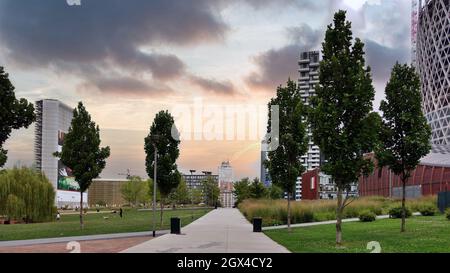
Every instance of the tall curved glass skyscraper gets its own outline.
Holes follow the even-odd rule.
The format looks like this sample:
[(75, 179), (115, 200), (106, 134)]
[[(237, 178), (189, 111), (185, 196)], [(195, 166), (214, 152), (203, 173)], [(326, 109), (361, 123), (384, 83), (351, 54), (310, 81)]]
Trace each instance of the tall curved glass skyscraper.
[(440, 145), (450, 145), (450, 0), (430, 0), (426, 1), (420, 1), (418, 15), (417, 25), (416, 66), (421, 78), (421, 84), (423, 109), (427, 119), (432, 129), (432, 143)]

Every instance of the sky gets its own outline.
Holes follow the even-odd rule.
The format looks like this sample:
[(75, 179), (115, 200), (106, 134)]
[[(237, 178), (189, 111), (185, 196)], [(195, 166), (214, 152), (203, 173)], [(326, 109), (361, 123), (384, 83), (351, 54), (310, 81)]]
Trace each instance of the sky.
[[(396, 61), (403, 63), (410, 62), (410, 0), (150, 0), (81, 0), (81, 5), (68, 5), (65, 0), (43, 1), (1, 0), (0, 5), (0, 66), (4, 66), (16, 90), (16, 96), (33, 102), (40, 99), (57, 99), (73, 107), (81, 100), (101, 130), (102, 145), (110, 145), (111, 155), (101, 176), (105, 178), (117, 178), (128, 169), (135, 175), (146, 177), (145, 166), (144, 140), (155, 114), (161, 110), (167, 110), (174, 114), (176, 124), (182, 132), (178, 168), (185, 173), (191, 169), (216, 172), (221, 162), (229, 160), (234, 170), (234, 178), (258, 177), (260, 170), (260, 143), (265, 127), (267, 102), (276, 94), (276, 87), (298, 77), (298, 61), (301, 51), (320, 50), (326, 28), (336, 10), (345, 9), (352, 24), (353, 34), (365, 43), (366, 61), (371, 66), (376, 95), (374, 110), (378, 109), (391, 68)], [(9, 151), (6, 167), (32, 164), (34, 159), (33, 147), (34, 127), (13, 131), (5, 146)], [(240, 121), (247, 122), (241, 127), (234, 125)], [(252, 134), (250, 128), (255, 128), (257, 134)], [(243, 134), (241, 128), (247, 128)]]

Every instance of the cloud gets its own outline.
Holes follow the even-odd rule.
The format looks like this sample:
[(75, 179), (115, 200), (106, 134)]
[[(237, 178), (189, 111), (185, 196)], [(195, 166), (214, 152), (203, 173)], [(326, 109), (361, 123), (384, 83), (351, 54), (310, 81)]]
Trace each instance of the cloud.
[(330, 0), (323, 1), (323, 0), (319, 1), (315, 0), (279, 0), (275, 1), (271, 0), (246, 0), (242, 1), (244, 2), (255, 9), (270, 8), (268, 7), (272, 8), (275, 5), (279, 7), (296, 7), (303, 10), (309, 10), (316, 11), (323, 8), (323, 3), (321, 2), (330, 2)]
[(82, 92), (91, 92), (92, 89), (97, 90), (100, 94), (119, 95), (126, 97), (141, 97), (139, 98), (151, 97), (167, 95), (174, 92), (169, 87), (164, 85), (152, 84), (149, 83), (144, 80), (138, 79), (134, 77), (121, 76), (113, 77), (95, 76), (90, 78), (86, 81), (78, 86), (78, 90)]
[(319, 43), (322, 37), (321, 31), (312, 29), (309, 25), (303, 24), (297, 27), (292, 27), (287, 29), (287, 35), (291, 43), (281, 48), (279, 48), (270, 50), (253, 57), (253, 60), (257, 67), (257, 71), (252, 72), (245, 79), (246, 83), (251, 87), (273, 91), (277, 86), (286, 82), (288, 78), (295, 79), (298, 77), (298, 60), (301, 52), (316, 49), (318, 49)]
[(385, 82), (389, 79), (392, 68), (397, 61), (401, 63), (406, 63), (410, 61), (410, 51), (402, 47), (394, 48), (387, 47), (369, 39), (365, 40), (365, 48), (367, 64), (372, 68), (372, 73), (374, 81)]
[[(81, 6), (68, 6), (65, 0), (53, 1), (27, 1), (1, 0), (0, 5), (0, 46), (4, 47), (8, 59), (25, 68), (50, 68), (59, 73), (67, 75), (74, 74), (83, 79), (92, 72), (113, 70), (122, 72), (122, 77), (113, 80), (120, 88), (131, 87), (133, 92), (139, 89), (146, 89), (143, 84), (137, 84), (138, 80), (131, 84), (130, 76), (148, 74), (157, 82), (179, 78), (185, 74), (186, 65), (176, 56), (172, 54), (154, 52), (159, 45), (192, 46), (209, 42), (222, 42), (229, 28), (222, 20), (219, 12), (210, 0), (154, 0), (150, 1), (142, 0), (83, 0)], [(111, 81), (101, 82), (92, 82), (103, 90), (114, 90), (108, 85)], [(124, 80), (123, 84), (118, 80)]]
[(151, 1), (137, 0), (130, 0), (125, 2), (118, 0), (84, 0), (81, 6), (68, 6), (65, 1), (35, 1), (29, 2), (9, 0), (1, 0), (0, 5), (0, 30), (2, 37), (2, 42), (22, 61), (37, 60), (40, 64), (56, 60), (75, 61), (101, 60), (108, 57), (119, 57), (130, 50), (138, 51), (139, 46), (150, 45), (160, 42), (178, 45), (190, 45), (207, 41), (221, 41), (228, 28), (208, 3), (210, 1), (194, 0), (175, 1), (167, 0), (155, 0)]
[(236, 92), (234, 85), (229, 81), (220, 81), (213, 79), (209, 79), (196, 76), (191, 75), (193, 76), (190, 76), (190, 81), (196, 85), (200, 87), (206, 91), (213, 92), (217, 94), (226, 95), (234, 95)]

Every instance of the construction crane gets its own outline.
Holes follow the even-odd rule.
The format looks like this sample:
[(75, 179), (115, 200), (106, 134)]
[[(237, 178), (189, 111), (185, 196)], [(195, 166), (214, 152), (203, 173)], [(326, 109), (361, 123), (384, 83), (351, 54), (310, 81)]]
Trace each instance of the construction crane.
[(127, 179), (131, 179), (132, 176), (131, 175), (130, 168), (129, 170), (128, 168), (126, 173), (118, 173), (118, 175), (125, 176), (126, 176)]

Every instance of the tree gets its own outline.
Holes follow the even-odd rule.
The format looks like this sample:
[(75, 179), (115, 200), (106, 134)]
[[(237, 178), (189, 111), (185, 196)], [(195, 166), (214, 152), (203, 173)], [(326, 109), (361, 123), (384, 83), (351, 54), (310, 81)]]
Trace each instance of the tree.
[(259, 199), (267, 197), (267, 193), (268, 193), (266, 188), (262, 182), (260, 182), (258, 178), (254, 178), (252, 183), (250, 185), (249, 189), (250, 193), (250, 197), (254, 199)]
[[(148, 194), (150, 197), (150, 199), (153, 200), (153, 190), (154, 188), (153, 183), (153, 179), (149, 178), (147, 181), (148, 186), (147, 190), (148, 188)], [(157, 187), (156, 194), (156, 202), (159, 202), (161, 200), (160, 193)], [(154, 201), (150, 201), (152, 202)]]
[(277, 90), (277, 96), (271, 99), (269, 106), (269, 118), (268, 133), (271, 133), (272, 113), (270, 110), (271, 106), (279, 106), (279, 136), (272, 136), (272, 141), (278, 137), (279, 147), (274, 151), (268, 151), (268, 159), (265, 163), (274, 184), (282, 188), (287, 194), (287, 204), (288, 208), (287, 219), (288, 230), (290, 233), (291, 214), (290, 201), (295, 188), (297, 179), (305, 170), (301, 163), (301, 156), (307, 153), (308, 145), (308, 141), (305, 123), (304, 122), (305, 110), (300, 93), (295, 83), (289, 79), (286, 87), (279, 86)]
[(325, 157), (326, 161), (321, 167), (321, 171), (332, 176), (338, 190), (337, 197), (336, 220), (336, 245), (342, 245), (342, 220), (344, 208), (351, 202), (348, 194), (351, 184), (357, 182), (359, 175), (368, 175), (373, 165), (371, 161), (363, 157), (364, 153), (372, 151), (377, 141), (380, 118), (376, 113), (372, 112), (372, 103), (375, 94), (370, 73), (370, 67), (365, 68), (364, 45), (357, 37), (352, 46), (353, 40), (350, 22), (346, 21), (346, 11), (339, 11), (334, 16), (334, 24), (328, 25), (322, 50), (323, 58), (320, 64), (319, 83), (315, 88), (316, 96), (312, 97), (309, 118), (314, 141), (320, 148)]
[(217, 203), (219, 198), (220, 192), (220, 188), (219, 190), (218, 183), (211, 177), (207, 177), (206, 179), (202, 181), (202, 189), (205, 200), (205, 203), (209, 206), (215, 206)]
[(44, 174), (31, 168), (14, 168), (0, 172), (0, 215), (4, 215), (11, 219), (25, 220), (25, 222), (38, 222), (51, 221), (56, 210), (55, 205), (55, 191), (51, 183)]
[(65, 137), (61, 152), (55, 152), (54, 155), (60, 158), (62, 163), (71, 169), (76, 181), (79, 185), (80, 191), (80, 228), (84, 229), (83, 214), (83, 193), (90, 187), (92, 180), (98, 177), (106, 165), (106, 160), (110, 154), (110, 147), (105, 147), (101, 148), (100, 129), (91, 118), (90, 114), (87, 111), (82, 102), (79, 102), (77, 108), (74, 109), (73, 116), (69, 130)]
[(152, 196), (150, 195), (149, 184), (147, 181), (143, 181), (142, 190), (140, 193), (140, 195), (138, 197), (138, 203), (145, 205), (151, 202)]
[(236, 198), (235, 206), (239, 204), (246, 199), (250, 198), (250, 183), (249, 178), (244, 178), (234, 183), (234, 188), (233, 193), (235, 194)]
[(17, 100), (14, 93), (15, 88), (9, 80), (9, 75), (5, 73), (4, 68), (0, 66), (0, 167), (4, 166), (7, 160), (7, 150), (3, 150), (3, 145), (9, 137), (13, 129), (27, 128), (31, 123), (35, 121), (34, 106), (25, 99), (23, 98)]
[(146, 170), (149, 177), (153, 177), (154, 173), (155, 160), (155, 145), (157, 149), (157, 186), (161, 196), (161, 201), (160, 224), (162, 226), (164, 202), (171, 192), (177, 187), (181, 180), (181, 176), (177, 169), (176, 161), (179, 155), (179, 133), (175, 126), (173, 116), (167, 111), (160, 111), (155, 117), (150, 129), (149, 135), (145, 139), (145, 144), (144, 148), (146, 153)]
[(139, 176), (131, 176), (127, 182), (121, 186), (121, 192), (123, 199), (127, 202), (132, 206), (137, 206), (141, 201), (145, 201), (148, 190), (146, 191), (147, 187), (146, 186), (147, 183), (143, 181), (142, 180)]
[(187, 185), (184, 179), (181, 179), (180, 183), (176, 189), (171, 193), (171, 199), (174, 204), (188, 204), (190, 201), (190, 193), (188, 189)]
[(405, 197), (406, 186), (413, 170), (415, 169), (422, 157), (428, 154), (431, 148), (430, 140), (431, 134), (431, 130), (423, 114), (421, 106), (420, 79), (414, 68), (396, 63), (393, 68), (391, 76), (385, 90), (386, 99), (381, 102), (380, 109), (383, 113), (382, 129), (380, 134), (382, 143), (380, 148), (376, 153), (380, 167), (387, 166), (393, 171), (393, 173), (399, 176), (402, 182), (402, 215), (401, 232), (405, 232), (405, 220), (406, 216)]
[(194, 189), (190, 189), (190, 193), (191, 203), (194, 204), (198, 204), (202, 202), (203, 198), (203, 194), (201, 189), (199, 188), (192, 188)]
[(282, 199), (283, 197), (283, 190), (279, 187), (273, 184), (268, 188), (268, 196), (270, 199), (274, 199), (274, 200), (278, 199)]

